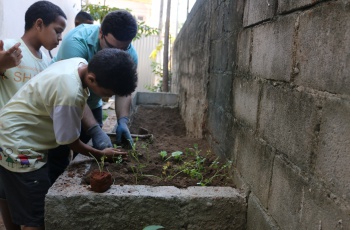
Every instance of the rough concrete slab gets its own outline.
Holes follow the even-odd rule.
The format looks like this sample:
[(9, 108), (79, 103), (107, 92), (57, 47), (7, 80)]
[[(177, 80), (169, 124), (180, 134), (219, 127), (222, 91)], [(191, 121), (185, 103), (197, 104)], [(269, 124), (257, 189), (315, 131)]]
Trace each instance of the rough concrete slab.
[(275, 7), (276, 9), (277, 0), (255, 1), (257, 0), (247, 0), (245, 5), (243, 20), (243, 26), (249, 26), (265, 20), (271, 19), (274, 15)]
[(236, 138), (238, 143), (235, 147), (237, 151), (237, 161), (236, 166), (241, 175), (244, 179), (246, 183), (250, 185), (250, 190), (257, 196), (264, 207), (267, 208), (270, 186), (272, 174), (272, 169), (274, 156), (274, 152), (272, 148), (268, 146), (262, 144), (248, 134), (240, 131)]
[(172, 106), (178, 106), (178, 95), (173, 93), (164, 93), (158, 92), (160, 93), (148, 92), (137, 92), (135, 95), (133, 100), (134, 100), (133, 104), (138, 105), (142, 104), (143, 105), (153, 105)]
[(235, 78), (233, 85), (233, 113), (236, 119), (248, 126), (255, 131), (257, 125), (258, 107), (259, 102), (260, 86), (257, 81), (242, 79), (244, 78)]
[(292, 71), (293, 59), (293, 44), (294, 28), (297, 15), (293, 14), (278, 19), (278, 20), (272, 23), (267, 23), (253, 28), (253, 36), (251, 68), (252, 74), (261, 78), (285, 81), (290, 81)]
[(345, 197), (349, 199), (350, 195), (350, 169), (349, 165), (350, 159), (350, 102), (347, 100), (336, 98), (329, 98), (326, 102), (322, 110), (322, 120), (320, 125), (319, 140), (319, 150), (315, 160), (315, 170), (317, 175), (324, 180), (327, 186), (336, 194), (341, 197)]
[(70, 230), (95, 230), (93, 229), (113, 230), (118, 229), (129, 230), (141, 229), (146, 226), (151, 225), (161, 225), (169, 229), (245, 229), (246, 219), (246, 205), (245, 198), (233, 188), (229, 187), (192, 187), (185, 189), (180, 189), (170, 186), (160, 186), (156, 187), (139, 185), (135, 186), (126, 186), (113, 185), (109, 190), (104, 193), (95, 193), (89, 190), (89, 186), (81, 185), (81, 178), (84, 172), (88, 169), (91, 162), (87, 157), (83, 157), (73, 163), (70, 167), (56, 182), (50, 189), (46, 197), (45, 216), (45, 225), (47, 230), (55, 230), (59, 229)]
[(286, 160), (287, 159), (277, 156), (276, 156), (274, 161), (272, 182), (269, 202), (268, 209), (270, 214), (276, 221), (278, 225), (283, 227), (283, 229), (300, 229), (302, 212), (301, 208), (303, 201), (303, 193), (307, 185), (307, 181), (301, 176), (300, 169)]
[(322, 4), (307, 11), (300, 15), (300, 22), (297, 40), (298, 45), (296, 56), (296, 60), (299, 65), (299, 74), (295, 78), (296, 84), (327, 92), (349, 95), (350, 89), (350, 57), (348, 52), (350, 45), (350, 6), (345, 7), (345, 4), (339, 1)]
[(277, 11), (280, 15), (280, 13), (285, 13), (289, 11), (296, 10), (301, 8), (310, 6), (315, 4), (321, 1), (322, 0), (292, 0), (294, 1), (286, 0), (278, 0), (278, 7)]
[(258, 230), (256, 229), (263, 230), (279, 230), (281, 229), (272, 218), (267, 214), (267, 210), (259, 203), (259, 198), (255, 197), (253, 193), (252, 192), (249, 196), (248, 201), (247, 224), (247, 230)]
[(313, 143), (318, 125), (318, 102), (314, 95), (309, 94), (302, 90), (303, 89), (297, 90), (268, 84), (264, 85), (261, 100), (259, 120), (259, 135), (271, 145), (288, 156), (291, 161), (305, 170), (309, 170), (312, 158), (311, 156), (313, 149)]

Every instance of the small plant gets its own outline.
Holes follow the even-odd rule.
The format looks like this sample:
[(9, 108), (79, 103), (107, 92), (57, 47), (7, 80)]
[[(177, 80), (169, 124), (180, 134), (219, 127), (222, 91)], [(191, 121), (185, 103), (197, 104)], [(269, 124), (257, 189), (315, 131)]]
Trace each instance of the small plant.
[(165, 151), (161, 151), (159, 154), (163, 160), (164, 160), (167, 155), (167, 152)]
[(93, 158), (96, 162), (98, 166), (100, 172), (102, 172), (104, 167), (104, 161), (107, 157), (104, 155), (99, 159), (101, 160), (99, 163), (95, 156), (93, 156), (89, 151), (89, 153)]
[(166, 161), (170, 159), (170, 158), (174, 158), (176, 161), (180, 161), (182, 158), (181, 157), (183, 153), (184, 152), (178, 151), (176, 151), (170, 154), (172, 155), (166, 159)]
[(151, 225), (150, 226), (146, 226), (146, 227), (142, 229), (144, 230), (153, 230), (164, 229), (164, 227), (159, 225)]

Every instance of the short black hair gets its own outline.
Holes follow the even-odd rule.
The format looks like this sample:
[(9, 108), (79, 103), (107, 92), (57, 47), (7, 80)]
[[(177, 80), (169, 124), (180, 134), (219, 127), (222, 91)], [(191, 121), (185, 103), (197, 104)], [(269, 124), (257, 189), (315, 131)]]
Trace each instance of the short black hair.
[[(75, 20), (75, 26), (77, 26), (81, 24), (86, 23), (90, 24), (94, 21), (93, 17), (88, 13), (84, 11), (81, 11), (76, 15)], [(76, 21), (79, 21), (79, 24), (77, 25)], [(91, 23), (89, 23), (90, 21)]]
[(136, 66), (129, 53), (118, 49), (107, 48), (101, 50), (95, 54), (88, 64), (88, 72), (95, 74), (97, 84), (101, 87), (112, 90), (116, 95), (121, 96), (126, 96), (130, 94), (135, 91), (137, 84), (138, 77), (137, 76)]
[(106, 15), (102, 22), (101, 27), (101, 28), (103, 35), (108, 35), (106, 34), (111, 33), (117, 40), (122, 41), (127, 41), (131, 40), (136, 36), (138, 28), (137, 23), (135, 19), (131, 14), (131, 13), (125, 10), (118, 10), (110, 12)]
[(67, 18), (65, 14), (60, 7), (48, 1), (38, 1), (31, 5), (27, 10), (25, 14), (25, 31), (27, 31), (32, 28), (35, 23), (37, 19), (41, 18), (42, 19), (45, 26), (47, 26), (56, 20), (58, 16), (63, 16), (66, 20)]

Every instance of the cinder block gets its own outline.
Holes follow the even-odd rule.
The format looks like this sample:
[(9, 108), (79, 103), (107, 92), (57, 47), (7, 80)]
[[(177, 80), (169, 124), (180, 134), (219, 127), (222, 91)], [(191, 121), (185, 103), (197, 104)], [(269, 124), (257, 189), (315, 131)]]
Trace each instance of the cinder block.
[[(261, 78), (285, 81), (289, 81), (292, 73), (293, 57), (293, 37), (296, 18), (296, 14), (281, 17), (281, 18), (274, 22), (264, 24), (253, 28), (253, 42), (251, 68), (252, 74)], [(266, 2), (264, 1), (255, 1), (258, 2)]]
[(235, 78), (233, 86), (233, 112), (234, 116), (238, 121), (243, 123), (248, 126), (254, 130), (256, 129), (258, 109), (259, 100), (260, 86), (258, 82), (252, 79), (248, 80), (243, 78)]
[(247, 230), (258, 230), (256, 229), (263, 230), (280, 230), (280, 229), (273, 219), (268, 215), (266, 209), (261, 206), (257, 197), (256, 198), (252, 192), (249, 196), (248, 201), (247, 222)]
[(315, 89), (329, 92), (350, 95), (350, 59), (348, 50), (350, 46), (350, 15), (349, 10), (350, 6), (346, 7), (342, 1), (331, 1), (320, 5), (309, 10), (300, 15), (300, 22), (297, 40), (298, 46), (296, 56), (296, 60), (299, 64), (299, 74), (295, 79), (296, 84), (306, 86)]
[(274, 163), (272, 182), (270, 195), (268, 207), (269, 212), (273, 218), (282, 229), (300, 229), (301, 222), (300, 221), (300, 216), (302, 216), (301, 210), (303, 199), (303, 194), (307, 186), (307, 182), (305, 180), (301, 175), (299, 168), (282, 158), (276, 155)]
[(350, 169), (349, 165), (350, 159), (350, 101), (345, 99), (334, 99), (329, 98), (322, 110), (322, 118), (319, 135), (319, 151), (316, 156), (316, 161), (315, 170), (317, 175), (324, 180), (327, 186), (337, 195), (348, 199), (350, 198)]
[(314, 96), (303, 91), (298, 91), (294, 89), (286, 88), (279, 86), (274, 86), (266, 83), (263, 88), (259, 118), (259, 135), (271, 145), (288, 156), (290, 160), (296, 164), (304, 170), (309, 170), (311, 162), (311, 156), (313, 149), (313, 142), (315, 138), (315, 130), (317, 129), (318, 121), (318, 114), (317, 101)]
[(173, 106), (177, 107), (178, 103), (178, 96), (177, 94), (169, 93), (164, 93), (144, 92), (137, 92), (135, 96), (135, 105), (141, 105), (139, 104), (146, 105), (154, 105), (169, 106)]
[(277, 11), (279, 14), (298, 9), (312, 5), (313, 5), (321, 1), (322, 0), (292, 0), (294, 1), (286, 0), (278, 0), (278, 7)]
[(300, 211), (301, 215), (300, 221), (301, 225), (299, 229), (350, 229), (350, 219), (349, 214), (350, 210), (346, 202), (342, 200), (342, 198), (337, 196), (333, 193), (322, 186), (322, 183), (312, 181), (303, 191), (303, 200)]
[(236, 135), (237, 143), (235, 147), (237, 154), (237, 162), (236, 164), (237, 170), (244, 179), (246, 183), (250, 186), (251, 190), (258, 198), (264, 207), (267, 208), (269, 190), (270, 188), (270, 183), (272, 174), (272, 170), (274, 155), (272, 148), (262, 144), (255, 140), (251, 133), (246, 133), (241, 131)]
[(238, 36), (237, 45), (238, 49), (237, 50), (237, 57), (238, 55), (237, 62), (237, 68), (239, 72), (243, 72), (246, 73), (250, 71), (250, 63), (251, 35), (252, 37), (251, 29), (245, 29), (241, 31), (241, 32)]
[(276, 5), (277, 0), (258, 1), (254, 0), (247, 0), (245, 6), (243, 20), (243, 26), (249, 26), (256, 23), (270, 19), (274, 16), (274, 12)]

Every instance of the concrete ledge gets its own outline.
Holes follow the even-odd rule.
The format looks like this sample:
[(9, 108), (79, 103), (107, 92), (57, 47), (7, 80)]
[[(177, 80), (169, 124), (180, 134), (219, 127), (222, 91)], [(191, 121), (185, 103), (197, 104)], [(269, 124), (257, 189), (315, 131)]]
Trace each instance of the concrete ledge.
[(178, 106), (178, 95), (173, 93), (164, 93), (158, 92), (160, 93), (150, 92), (138, 92), (134, 95), (133, 100), (133, 105), (134, 107), (141, 104), (144, 105), (152, 105), (171, 106)]
[(55, 230), (59, 229), (70, 230), (90, 230), (99, 229), (107, 230), (126, 229), (135, 230), (150, 225), (161, 225), (169, 229), (245, 229), (246, 223), (246, 213), (247, 207), (245, 199), (237, 190), (230, 187), (190, 187), (186, 189), (180, 189), (170, 186), (160, 186), (156, 187), (148, 186), (114, 185), (104, 193), (95, 193), (89, 190), (89, 186), (81, 184), (81, 178), (90, 166), (92, 159), (79, 155), (79, 156), (49, 190), (45, 202), (45, 222), (46, 230)]

